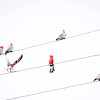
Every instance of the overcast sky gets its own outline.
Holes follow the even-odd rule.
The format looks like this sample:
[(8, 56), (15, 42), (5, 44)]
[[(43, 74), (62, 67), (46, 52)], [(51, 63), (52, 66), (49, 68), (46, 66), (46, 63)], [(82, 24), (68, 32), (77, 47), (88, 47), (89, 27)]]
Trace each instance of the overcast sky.
[[(52, 41), (55, 41), (57, 37), (61, 34), (62, 30), (64, 29), (66, 33), (66, 37), (68, 37), (99, 29), (100, 29), (100, 0), (0, 0), (0, 46), (4, 45), (4, 52), (11, 42), (14, 46), (14, 50), (16, 50)], [(65, 87), (90, 82), (92, 82), (97, 75), (100, 74), (100, 56), (91, 58), (78, 60), (76, 61), (58, 64), (55, 64), (55, 73), (49, 73), (50, 66), (24, 71), (3, 75), (0, 76), (0, 100), (4, 100), (25, 95), (32, 94), (44, 91)], [(61, 41), (43, 45), (24, 50), (14, 52), (7, 55), (7, 56), (12, 64), (21, 54), (23, 54), (23, 58), (14, 68), (15, 71), (18, 70), (36, 67), (44, 65), (48, 65), (49, 57), (52, 54), (54, 57), (55, 63), (59, 62), (91, 55), (100, 54), (100, 45), (99, 47), (100, 39), (100, 30), (89, 34), (71, 38)], [(100, 100), (100, 82), (90, 84), (71, 88), (52, 92), (41, 94), (20, 98), (17, 100)], [(4, 70), (7, 66), (6, 59), (4, 55), (0, 55), (0, 74), (8, 71)]]

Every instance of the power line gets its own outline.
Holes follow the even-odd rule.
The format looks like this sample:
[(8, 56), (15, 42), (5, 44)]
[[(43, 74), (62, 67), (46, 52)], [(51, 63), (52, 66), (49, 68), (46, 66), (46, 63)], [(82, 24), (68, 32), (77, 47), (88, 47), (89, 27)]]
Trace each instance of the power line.
[[(30, 96), (37, 95), (50, 92), (61, 90), (62, 90), (75, 87), (85, 85), (90, 84), (95, 82), (88, 82), (86, 83), (85, 83), (74, 85), (66, 87), (54, 89), (45, 91), (35, 93), (26, 95), (21, 96), (8, 99), (6, 100), (11, 100), (21, 98), (29, 97)], [(100, 81), (95, 81), (98, 82)]]
[[(74, 61), (84, 59), (93, 57), (100, 56), (100, 54), (94, 54), (96, 55), (84, 56), (86, 57), (77, 58), (69, 60), (56, 63), (53, 64), (57, 64), (64, 63)], [(35, 67), (24, 69), (20, 70), (12, 72), (12, 73), (24, 71), (33, 69), (38, 68), (40, 68), (48, 66), (49, 65), (45, 65), (41, 66)], [(4, 73), (0, 74), (1, 75), (11, 74), (9, 73)]]
[[(14, 52), (20, 51), (23, 50), (28, 49), (39, 46), (52, 43), (54, 42), (58, 42), (56, 41), (53, 41), (44, 43), (36, 45), (35, 45), (28, 47), (20, 49), (13, 51)], [(89, 34), (97, 31), (100, 31), (100, 29), (98, 29), (96, 30), (90, 31), (85, 33), (79, 34), (65, 38), (66, 39), (67, 39), (80, 36), (83, 35)], [(10, 53), (12, 53), (11, 51)]]

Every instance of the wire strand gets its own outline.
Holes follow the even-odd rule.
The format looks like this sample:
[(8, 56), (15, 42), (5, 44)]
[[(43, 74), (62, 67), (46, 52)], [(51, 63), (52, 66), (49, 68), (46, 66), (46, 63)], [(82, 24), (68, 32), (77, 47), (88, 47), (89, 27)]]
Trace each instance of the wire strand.
[[(70, 62), (78, 60), (80, 60), (93, 57), (100, 56), (100, 54), (94, 54), (96, 55), (92, 55), (79, 58), (69, 60), (56, 63), (53, 64), (58, 64), (63, 63)], [(19, 72), (23, 71), (30, 70), (37, 68), (40, 68), (48, 66), (49, 65), (44, 65), (42, 66), (35, 67), (24, 69), (20, 70), (12, 72), (12, 73)], [(1, 74), (0, 75), (12, 74), (10, 73), (3, 73)]]
[[(66, 87), (54, 89), (45, 91), (35, 93), (26, 95), (21, 96), (8, 99), (6, 100), (11, 100), (21, 98), (29, 97), (30, 96), (37, 95), (50, 92), (61, 90), (68, 89), (69, 88), (73, 88), (79, 86), (90, 84), (95, 82), (88, 82), (86, 83), (85, 83), (74, 85)], [(95, 81), (98, 82), (100, 81)]]
[[(28, 49), (39, 46), (52, 43), (54, 42), (58, 42), (56, 41), (53, 41), (44, 43), (36, 45), (35, 45), (28, 47), (16, 50), (12, 52), (9, 53), (11, 53), (23, 50)], [(100, 31), (100, 29), (98, 29), (96, 30), (90, 31), (85, 33), (79, 34), (65, 38), (64, 40), (67, 39), (80, 36), (83, 35), (89, 34), (97, 31)]]

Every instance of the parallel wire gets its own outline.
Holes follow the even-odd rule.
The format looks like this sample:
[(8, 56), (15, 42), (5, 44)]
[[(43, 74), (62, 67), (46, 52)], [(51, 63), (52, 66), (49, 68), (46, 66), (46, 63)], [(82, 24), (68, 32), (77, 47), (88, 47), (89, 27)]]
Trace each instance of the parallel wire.
[[(35, 95), (37, 95), (50, 92), (58, 91), (59, 89), (59, 91), (62, 90), (70, 88), (73, 88), (79, 86), (90, 84), (95, 82), (88, 82), (86, 83), (85, 83), (74, 85), (66, 87), (54, 89), (45, 91), (35, 93), (26, 95), (21, 96), (8, 99), (6, 100), (11, 100), (16, 99), (23, 98)], [(100, 81), (95, 81), (98, 82)]]
[[(93, 57), (100, 56), (100, 54), (94, 54), (96, 55), (92, 55), (79, 58), (69, 60), (56, 63), (53, 64), (57, 64), (64, 63), (74, 61), (84, 59)], [(38, 68), (40, 68), (48, 66), (49, 65), (45, 65), (41, 66), (35, 67), (24, 69), (20, 70), (12, 72), (12, 73), (24, 71), (33, 69)], [(0, 75), (12, 74), (10, 73), (3, 73), (1, 74)]]
[[(32, 94), (21, 96), (8, 99), (6, 100), (11, 100), (21, 98), (30, 96), (35, 95), (41, 94), (49, 92), (58, 91), (59, 90), (66, 89), (79, 86), (89, 84), (94, 82), (87, 82), (89, 83), (85, 83), (71, 86), (61, 88), (50, 90), (45, 91)], [(100, 56), (100, 54), (95, 54), (97, 55), (94, 55), (83, 57), (70, 60), (56, 63), (54, 64), (58, 64), (72, 61), (79, 60), (92, 57), (99, 56)], [(51, 43), (55, 42), (57, 41), (52, 41), (50, 42), (45, 43), (37, 45), (36, 45), (29, 47), (17, 50), (13, 51), (14, 52), (27, 49), (39, 46)], [(65, 38), (67, 39), (79, 36), (87, 34), (98, 31), (100, 31), (100, 29), (96, 29), (98, 30), (95, 30), (88, 32), (76, 35), (69, 37)], [(42, 67), (46, 67), (48, 65), (43, 65), (45, 66), (42, 66), (31, 68), (20, 70), (14, 72), (16, 72), (28, 70)], [(8, 73), (2, 73), (4, 74), (0, 74), (1, 75), (10, 74)]]
[[(44, 43), (36, 45), (35, 45), (28, 47), (16, 50), (12, 52), (9, 53), (11, 53), (23, 50), (28, 49), (39, 46), (52, 43), (54, 42), (58, 42), (56, 41), (53, 41)], [(100, 29), (98, 29), (96, 30), (90, 31), (85, 33), (79, 34), (65, 38), (66, 39), (67, 39), (80, 36), (83, 35), (89, 34), (97, 31), (100, 31)]]

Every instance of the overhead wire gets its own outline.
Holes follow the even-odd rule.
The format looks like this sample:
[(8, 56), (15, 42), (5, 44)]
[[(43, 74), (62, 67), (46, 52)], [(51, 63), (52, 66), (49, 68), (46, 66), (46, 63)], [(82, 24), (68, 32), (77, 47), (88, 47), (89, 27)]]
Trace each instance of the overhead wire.
[[(56, 41), (52, 41), (50, 42), (43, 43), (41, 44), (35, 45), (28, 47), (16, 50), (14, 50), (13, 52), (9, 52), (11, 53), (19, 51), (28, 49), (39, 46), (52, 43), (54, 42), (58, 42)], [(79, 34), (65, 38), (64, 40), (67, 39), (80, 36), (83, 35), (89, 34), (97, 31), (100, 31), (100, 29), (98, 29), (96, 30), (90, 31), (85, 33)]]
[[(94, 54), (96, 55), (92, 55), (83, 57), (72, 59), (69, 60), (56, 63), (53, 64), (58, 64), (63, 63), (70, 62), (83, 59), (89, 58), (93, 57), (100, 56), (100, 54)], [(23, 71), (30, 70), (37, 68), (40, 68), (48, 66), (49, 65), (44, 65), (42, 66), (34, 67), (25, 69), (19, 70), (13, 72), (11, 73), (19, 72)], [(0, 75), (12, 74), (10, 73), (3, 73), (1, 74)]]
[[(39, 92), (32, 94), (25, 95), (21, 96), (8, 99), (6, 100), (11, 100), (21, 98), (28, 97), (29, 96), (43, 94), (44, 93), (56, 91), (66, 89), (79, 86), (89, 84), (94, 82), (87, 82), (89, 83), (84, 83), (70, 86), (56, 89), (50, 90)], [(100, 56), (100, 54), (96, 54), (96, 55), (87, 56), (79, 58), (69, 60), (56, 63), (54, 64), (58, 64), (72, 61), (79, 60), (92, 57), (99, 56)], [(51, 43), (55, 42), (57, 41), (52, 41), (50, 42), (49, 42), (41, 44), (36, 45), (29, 47), (17, 50), (13, 51), (14, 52), (27, 49), (39, 46)], [(69, 37), (65, 38), (67, 39), (79, 36), (87, 34), (98, 31), (100, 31), (100, 29), (96, 30), (84, 33), (76, 35)], [(47, 65), (43, 65), (45, 66), (40, 66), (26, 69), (24, 69), (16, 71), (14, 72), (18, 72), (32, 69), (44, 67), (49, 66)], [(0, 74), (0, 75), (11, 74), (9, 73), (2, 73), (4, 74)]]
[[(40, 92), (35, 93), (21, 96), (17, 97), (14, 97), (6, 100), (12, 100), (22, 98), (29, 97), (30, 96), (42, 94), (50, 92), (58, 91), (59, 89), (59, 91), (62, 90), (70, 88), (79, 87), (77, 86), (87, 85), (92, 83), (96, 83), (92, 81), (93, 82), (89, 82), (75, 85), (65, 87), (61, 88), (54, 89)], [(98, 82), (100, 81), (95, 81)]]
[[(36, 93), (22, 96), (11, 98), (6, 100), (11, 100), (21, 98), (30, 96), (44, 93), (49, 92), (60, 90), (74, 87), (88, 84), (92, 83), (94, 82), (87, 82), (89, 83), (85, 83), (71, 86), (60, 88), (46, 91)], [(54, 64), (58, 64), (72, 61), (79, 60), (86, 58), (97, 56), (99, 56), (100, 54), (96, 54), (98, 55), (95, 55), (84, 57), (73, 59), (61, 62), (56, 63)], [(36, 45), (29, 47), (17, 50), (13, 51), (14, 52), (27, 49), (39, 46), (51, 43), (55, 42), (57, 41), (53, 41), (49, 42)], [(100, 31), (100, 29), (96, 30), (84, 33), (76, 35), (69, 37), (65, 38), (67, 39), (79, 36), (87, 34), (98, 31)], [(44, 67), (48, 65), (43, 65), (45, 66), (42, 66), (31, 68), (20, 70), (15, 72), (17, 72), (27, 70), (37, 68)], [(2, 74), (0, 74), (1, 75), (8, 74), (6, 73)]]

